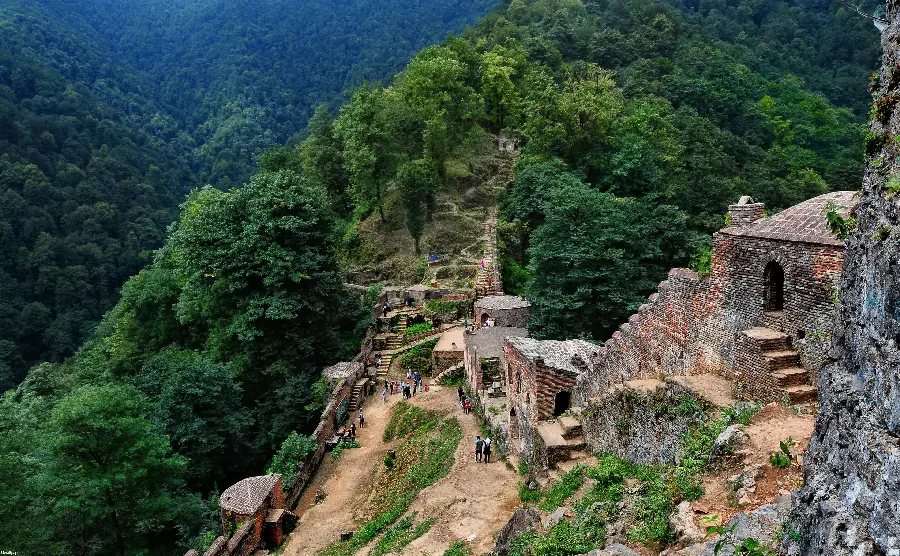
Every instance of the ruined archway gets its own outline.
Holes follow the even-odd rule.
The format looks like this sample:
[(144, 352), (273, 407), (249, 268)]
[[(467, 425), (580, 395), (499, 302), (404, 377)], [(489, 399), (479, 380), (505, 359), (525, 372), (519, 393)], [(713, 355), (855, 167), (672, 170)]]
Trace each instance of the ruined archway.
[(775, 261), (771, 261), (766, 265), (764, 273), (764, 310), (767, 312), (782, 311), (784, 308), (784, 284), (785, 276), (784, 271), (780, 264)]
[(561, 391), (556, 394), (554, 401), (554, 408), (553, 415), (556, 417), (561, 415), (569, 409), (571, 402), (571, 392), (567, 391)]

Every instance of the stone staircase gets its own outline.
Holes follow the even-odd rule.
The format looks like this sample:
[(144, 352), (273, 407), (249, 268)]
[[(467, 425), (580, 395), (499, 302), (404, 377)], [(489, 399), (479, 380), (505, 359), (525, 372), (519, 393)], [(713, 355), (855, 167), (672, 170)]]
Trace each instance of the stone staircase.
[(814, 401), (817, 397), (817, 387), (810, 384), (811, 380), (810, 373), (802, 367), (799, 353), (791, 348), (787, 334), (770, 328), (758, 327), (742, 332), (759, 350), (761, 357), (762, 372), (767, 372), (774, 381), (775, 385), (787, 396), (791, 403), (796, 404)]
[(364, 389), (368, 381), (368, 378), (360, 378), (355, 384), (351, 392), (348, 406), (348, 410), (351, 415), (360, 408), (360, 407), (365, 395), (365, 391)]
[[(484, 262), (484, 268), (478, 267), (475, 282), (476, 298), (486, 297), (484, 295), (503, 295), (502, 285), (498, 283), (500, 281), (499, 272), (495, 272), (496, 266), (496, 247), (497, 243), (496, 234), (496, 223), (493, 219), (485, 224), (485, 235), (488, 239), (482, 259)], [(490, 279), (491, 283), (489, 287), (488, 283)]]
[(379, 378), (383, 378), (387, 376), (390, 369), (391, 363), (393, 358), (393, 354), (389, 354), (381, 353), (381, 360), (379, 365), (377, 368), (377, 375)]
[(547, 458), (549, 466), (554, 467), (568, 460), (578, 458), (586, 447), (581, 423), (577, 418), (569, 416), (562, 416), (550, 421), (543, 421), (538, 424), (537, 430), (545, 446)]

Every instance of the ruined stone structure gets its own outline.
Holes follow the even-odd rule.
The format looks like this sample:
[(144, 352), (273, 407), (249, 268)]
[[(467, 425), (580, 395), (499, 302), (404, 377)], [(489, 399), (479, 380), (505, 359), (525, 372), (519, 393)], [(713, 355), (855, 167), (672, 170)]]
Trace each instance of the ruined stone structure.
[(527, 326), (530, 316), (530, 302), (518, 296), (497, 295), (484, 297), (476, 301), (474, 305), (474, 315), (479, 326), (484, 327), (491, 321), (494, 326), (523, 328)]
[(511, 337), (506, 339), (502, 364), (502, 371), (506, 378), (509, 413), (509, 432), (511, 448), (518, 453), (541, 459), (551, 455), (548, 451), (572, 451), (584, 446), (580, 439), (581, 428), (575, 419), (541, 424), (564, 415), (572, 406), (572, 394), (579, 376), (587, 370), (592, 359), (596, 357), (599, 346), (580, 340), (558, 341), (542, 341), (524, 337)]
[(507, 338), (528, 336), (528, 332), (525, 328), (507, 327), (488, 327), (467, 332), (465, 336), (465, 348), (464, 359), (467, 383), (474, 392), (484, 391), (494, 397), (505, 395), (507, 386), (505, 376), (501, 371), (502, 362), (504, 357), (504, 345)]
[[(844, 244), (830, 231), (825, 214), (831, 209), (846, 217), (858, 202), (853, 192), (835, 192), (816, 197), (768, 218), (763, 205), (745, 197), (730, 207), (730, 225), (714, 235), (710, 271), (705, 277), (684, 269), (673, 269), (657, 291), (601, 348), (582, 342), (542, 342), (514, 337), (507, 342), (503, 365), (508, 387), (511, 449), (540, 463), (551, 461), (561, 442), (570, 449), (577, 449), (582, 433), (593, 450), (603, 447), (612, 425), (599, 408), (614, 406), (622, 382), (673, 376), (709, 375), (734, 381), (737, 395), (763, 402), (780, 401), (800, 403), (815, 399), (818, 374), (826, 359), (835, 311), (834, 293), (843, 263)], [(580, 427), (556, 418), (565, 404), (558, 396), (570, 396), (582, 419)], [(675, 447), (659, 450), (659, 461), (671, 459)]]
[(843, 274), (840, 282), (839, 313), (831, 357), (833, 362), (823, 369), (819, 380), (820, 405), (814, 434), (804, 461), (804, 486), (795, 495), (790, 524), (800, 533), (799, 542), (785, 537), (785, 547), (787, 554), (826, 555), (900, 554), (900, 347), (900, 245), (897, 238), (900, 222), (897, 194), (887, 191), (886, 183), (900, 172), (898, 143), (890, 138), (900, 135), (900, 112), (896, 109), (900, 86), (896, 69), (900, 64), (900, 1), (888, 0), (886, 18), (889, 22), (882, 35), (884, 55), (880, 81), (875, 84), (877, 104), (886, 106), (871, 124), (872, 147), (857, 212), (858, 227), (848, 240)]
[(763, 206), (747, 198), (730, 207), (731, 225), (714, 235), (710, 274), (701, 278), (696, 272), (674, 268), (655, 294), (607, 341), (576, 389), (577, 402), (585, 406), (591, 398), (602, 395), (614, 384), (627, 380), (669, 375), (716, 373), (738, 380), (744, 390), (743, 395), (763, 402), (787, 400), (800, 402), (815, 398), (815, 382), (825, 359), (835, 308), (832, 298), (843, 262), (843, 244), (828, 230), (825, 207), (833, 202), (845, 216), (857, 204), (853, 192), (835, 192), (816, 197), (771, 217), (763, 217)]

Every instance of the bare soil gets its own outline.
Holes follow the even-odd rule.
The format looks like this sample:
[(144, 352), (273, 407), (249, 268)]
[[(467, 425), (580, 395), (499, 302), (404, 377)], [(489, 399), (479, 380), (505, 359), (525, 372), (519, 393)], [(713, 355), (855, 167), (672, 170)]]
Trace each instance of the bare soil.
[[(455, 463), (447, 476), (420, 492), (409, 510), (419, 512), (416, 522), (430, 518), (437, 520), (428, 532), (405, 548), (401, 554), (420, 555), (440, 555), (456, 540), (474, 539), (469, 545), (476, 555), (493, 549), (495, 535), (510, 518), (518, 505), (517, 474), (500, 460), (487, 464), (474, 462), (474, 438), (481, 431), (474, 415), (464, 416), (458, 405), (455, 389), (432, 386), (429, 391), (416, 394), (410, 403), (424, 407), (458, 415), (465, 436), (455, 454)], [(369, 497), (374, 478), (380, 469), (386, 452), (397, 447), (401, 441), (384, 444), (381, 437), (390, 419), (392, 407), (402, 398), (395, 394), (383, 405), (379, 395), (368, 399), (363, 409), (367, 426), (357, 432), (361, 448), (343, 451), (339, 461), (334, 462), (328, 456), (301, 500), (296, 512), (302, 514), (299, 523), (286, 542), (284, 556), (312, 556), (320, 549), (339, 538), (341, 532), (356, 530), (361, 524), (354, 521), (353, 515), (364, 506)], [(328, 496), (317, 504), (313, 503), (317, 489), (323, 489)], [(366, 554), (371, 547), (365, 547), (359, 554)]]

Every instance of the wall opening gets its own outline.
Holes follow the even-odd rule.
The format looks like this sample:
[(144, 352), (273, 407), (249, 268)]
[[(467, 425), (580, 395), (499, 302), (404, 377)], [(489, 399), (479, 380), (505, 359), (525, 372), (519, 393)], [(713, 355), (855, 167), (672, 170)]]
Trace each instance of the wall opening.
[(556, 394), (554, 402), (554, 410), (553, 414), (555, 418), (565, 413), (569, 409), (571, 400), (571, 392), (567, 391), (561, 391)]
[(486, 327), (489, 319), (489, 317), (488, 313), (483, 313), (481, 316), (480, 323), (482, 328)]
[(782, 311), (784, 308), (784, 272), (781, 266), (775, 261), (771, 261), (765, 268), (764, 275), (764, 310), (767, 312)]

